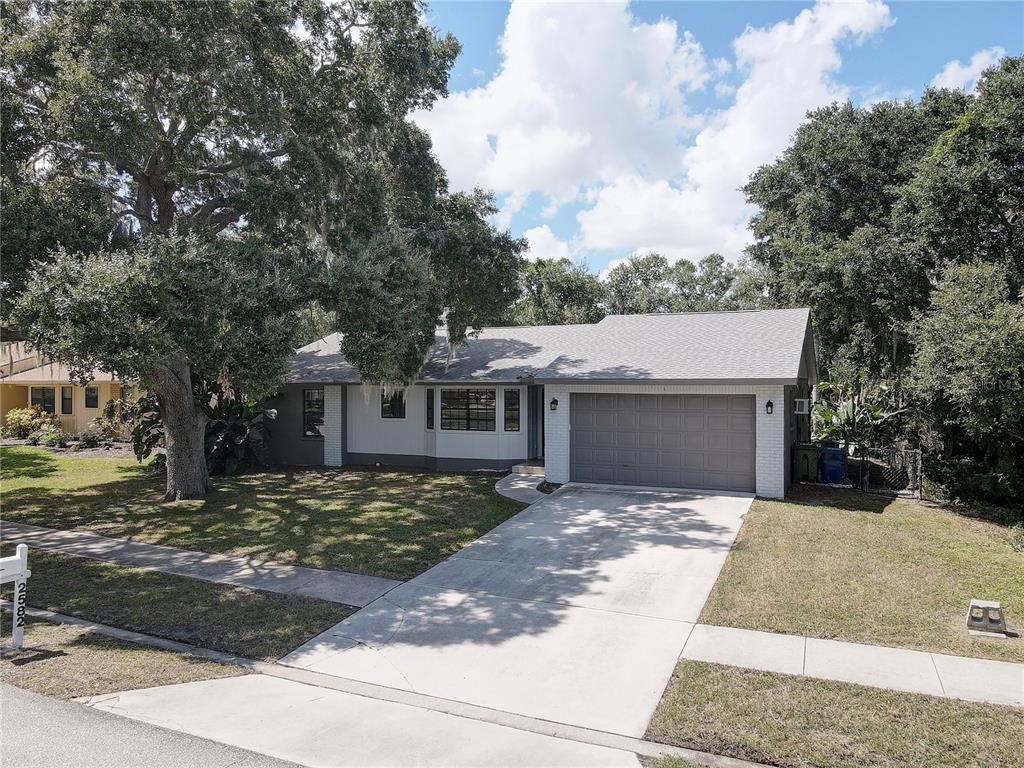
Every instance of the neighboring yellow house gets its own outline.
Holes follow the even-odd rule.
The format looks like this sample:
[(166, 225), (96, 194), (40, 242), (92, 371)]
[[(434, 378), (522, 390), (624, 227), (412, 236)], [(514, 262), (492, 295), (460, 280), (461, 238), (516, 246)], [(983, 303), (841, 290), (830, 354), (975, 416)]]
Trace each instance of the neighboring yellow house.
[(79, 432), (95, 418), (101, 415), (108, 400), (120, 400), (131, 389), (119, 381), (115, 375), (96, 370), (88, 384), (83, 386), (72, 381), (66, 367), (62, 364), (34, 358), (34, 365), (27, 368), (24, 357), (19, 357), (19, 351), (7, 349), (4, 359), (0, 365), (0, 418), (5, 420), (8, 411), (14, 408), (38, 405), (46, 411), (59, 417), (63, 431), (70, 434)]

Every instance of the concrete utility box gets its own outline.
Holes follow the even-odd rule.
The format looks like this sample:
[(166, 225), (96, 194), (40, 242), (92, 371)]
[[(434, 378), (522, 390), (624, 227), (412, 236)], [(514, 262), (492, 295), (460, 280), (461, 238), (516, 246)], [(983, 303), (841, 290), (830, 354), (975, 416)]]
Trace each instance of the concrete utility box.
[(970, 634), (1000, 637), (1005, 637), (1007, 629), (1003, 612), (999, 602), (975, 599), (971, 601), (967, 615), (967, 627)]

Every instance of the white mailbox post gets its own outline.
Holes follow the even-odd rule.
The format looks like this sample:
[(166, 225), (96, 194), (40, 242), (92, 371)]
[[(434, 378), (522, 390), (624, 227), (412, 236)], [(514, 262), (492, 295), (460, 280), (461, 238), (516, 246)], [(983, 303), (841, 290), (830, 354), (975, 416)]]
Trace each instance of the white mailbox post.
[(13, 581), (14, 597), (12, 605), (13, 620), (12, 637), (12, 647), (20, 650), (23, 646), (27, 590), (26, 582), (31, 573), (28, 567), (28, 546), (20, 543), (16, 548), (16, 555), (0, 558), (0, 585)]

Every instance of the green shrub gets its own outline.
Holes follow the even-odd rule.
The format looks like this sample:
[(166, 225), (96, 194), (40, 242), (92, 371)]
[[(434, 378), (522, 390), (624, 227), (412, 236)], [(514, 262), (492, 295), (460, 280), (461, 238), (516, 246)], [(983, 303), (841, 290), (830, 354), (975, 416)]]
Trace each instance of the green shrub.
[(90, 422), (78, 435), (78, 448), (94, 448), (111, 444), (113, 437), (113, 431), (110, 424), (101, 417), (97, 417)]
[(42, 445), (48, 447), (65, 447), (67, 444), (67, 437), (60, 427), (52, 423), (47, 423), (30, 434), (27, 439), (30, 444), (37, 445)]
[(15, 408), (9, 411), (6, 416), (4, 435), (12, 438), (25, 439), (45, 425), (59, 426), (59, 420), (55, 415), (49, 414), (37, 405), (21, 408)]

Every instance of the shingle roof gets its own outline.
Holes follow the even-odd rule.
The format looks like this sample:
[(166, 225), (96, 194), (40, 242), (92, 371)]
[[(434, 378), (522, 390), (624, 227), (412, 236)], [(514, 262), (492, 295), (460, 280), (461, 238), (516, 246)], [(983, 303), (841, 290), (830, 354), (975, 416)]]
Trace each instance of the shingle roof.
[(808, 329), (809, 309), (785, 309), (776, 310), (609, 316), (595, 326), (596, 333), (583, 335), (571, 348), (564, 350), (546, 367), (535, 374), (537, 380), (605, 380), (638, 379), (684, 381), (729, 380), (794, 380), (798, 378)]
[[(750, 381), (795, 382), (800, 375), (802, 358), (809, 343), (809, 311), (805, 309), (610, 316), (596, 324), (484, 328), (457, 347), (449, 361), (445, 337), (439, 334), (428, 354), (418, 380), (437, 382), (511, 382), (531, 377), (539, 382), (567, 380), (611, 381), (628, 380), (686, 381)], [(340, 351), (341, 334), (333, 334), (296, 351), (289, 363), (289, 382), (358, 383), (358, 373)]]

